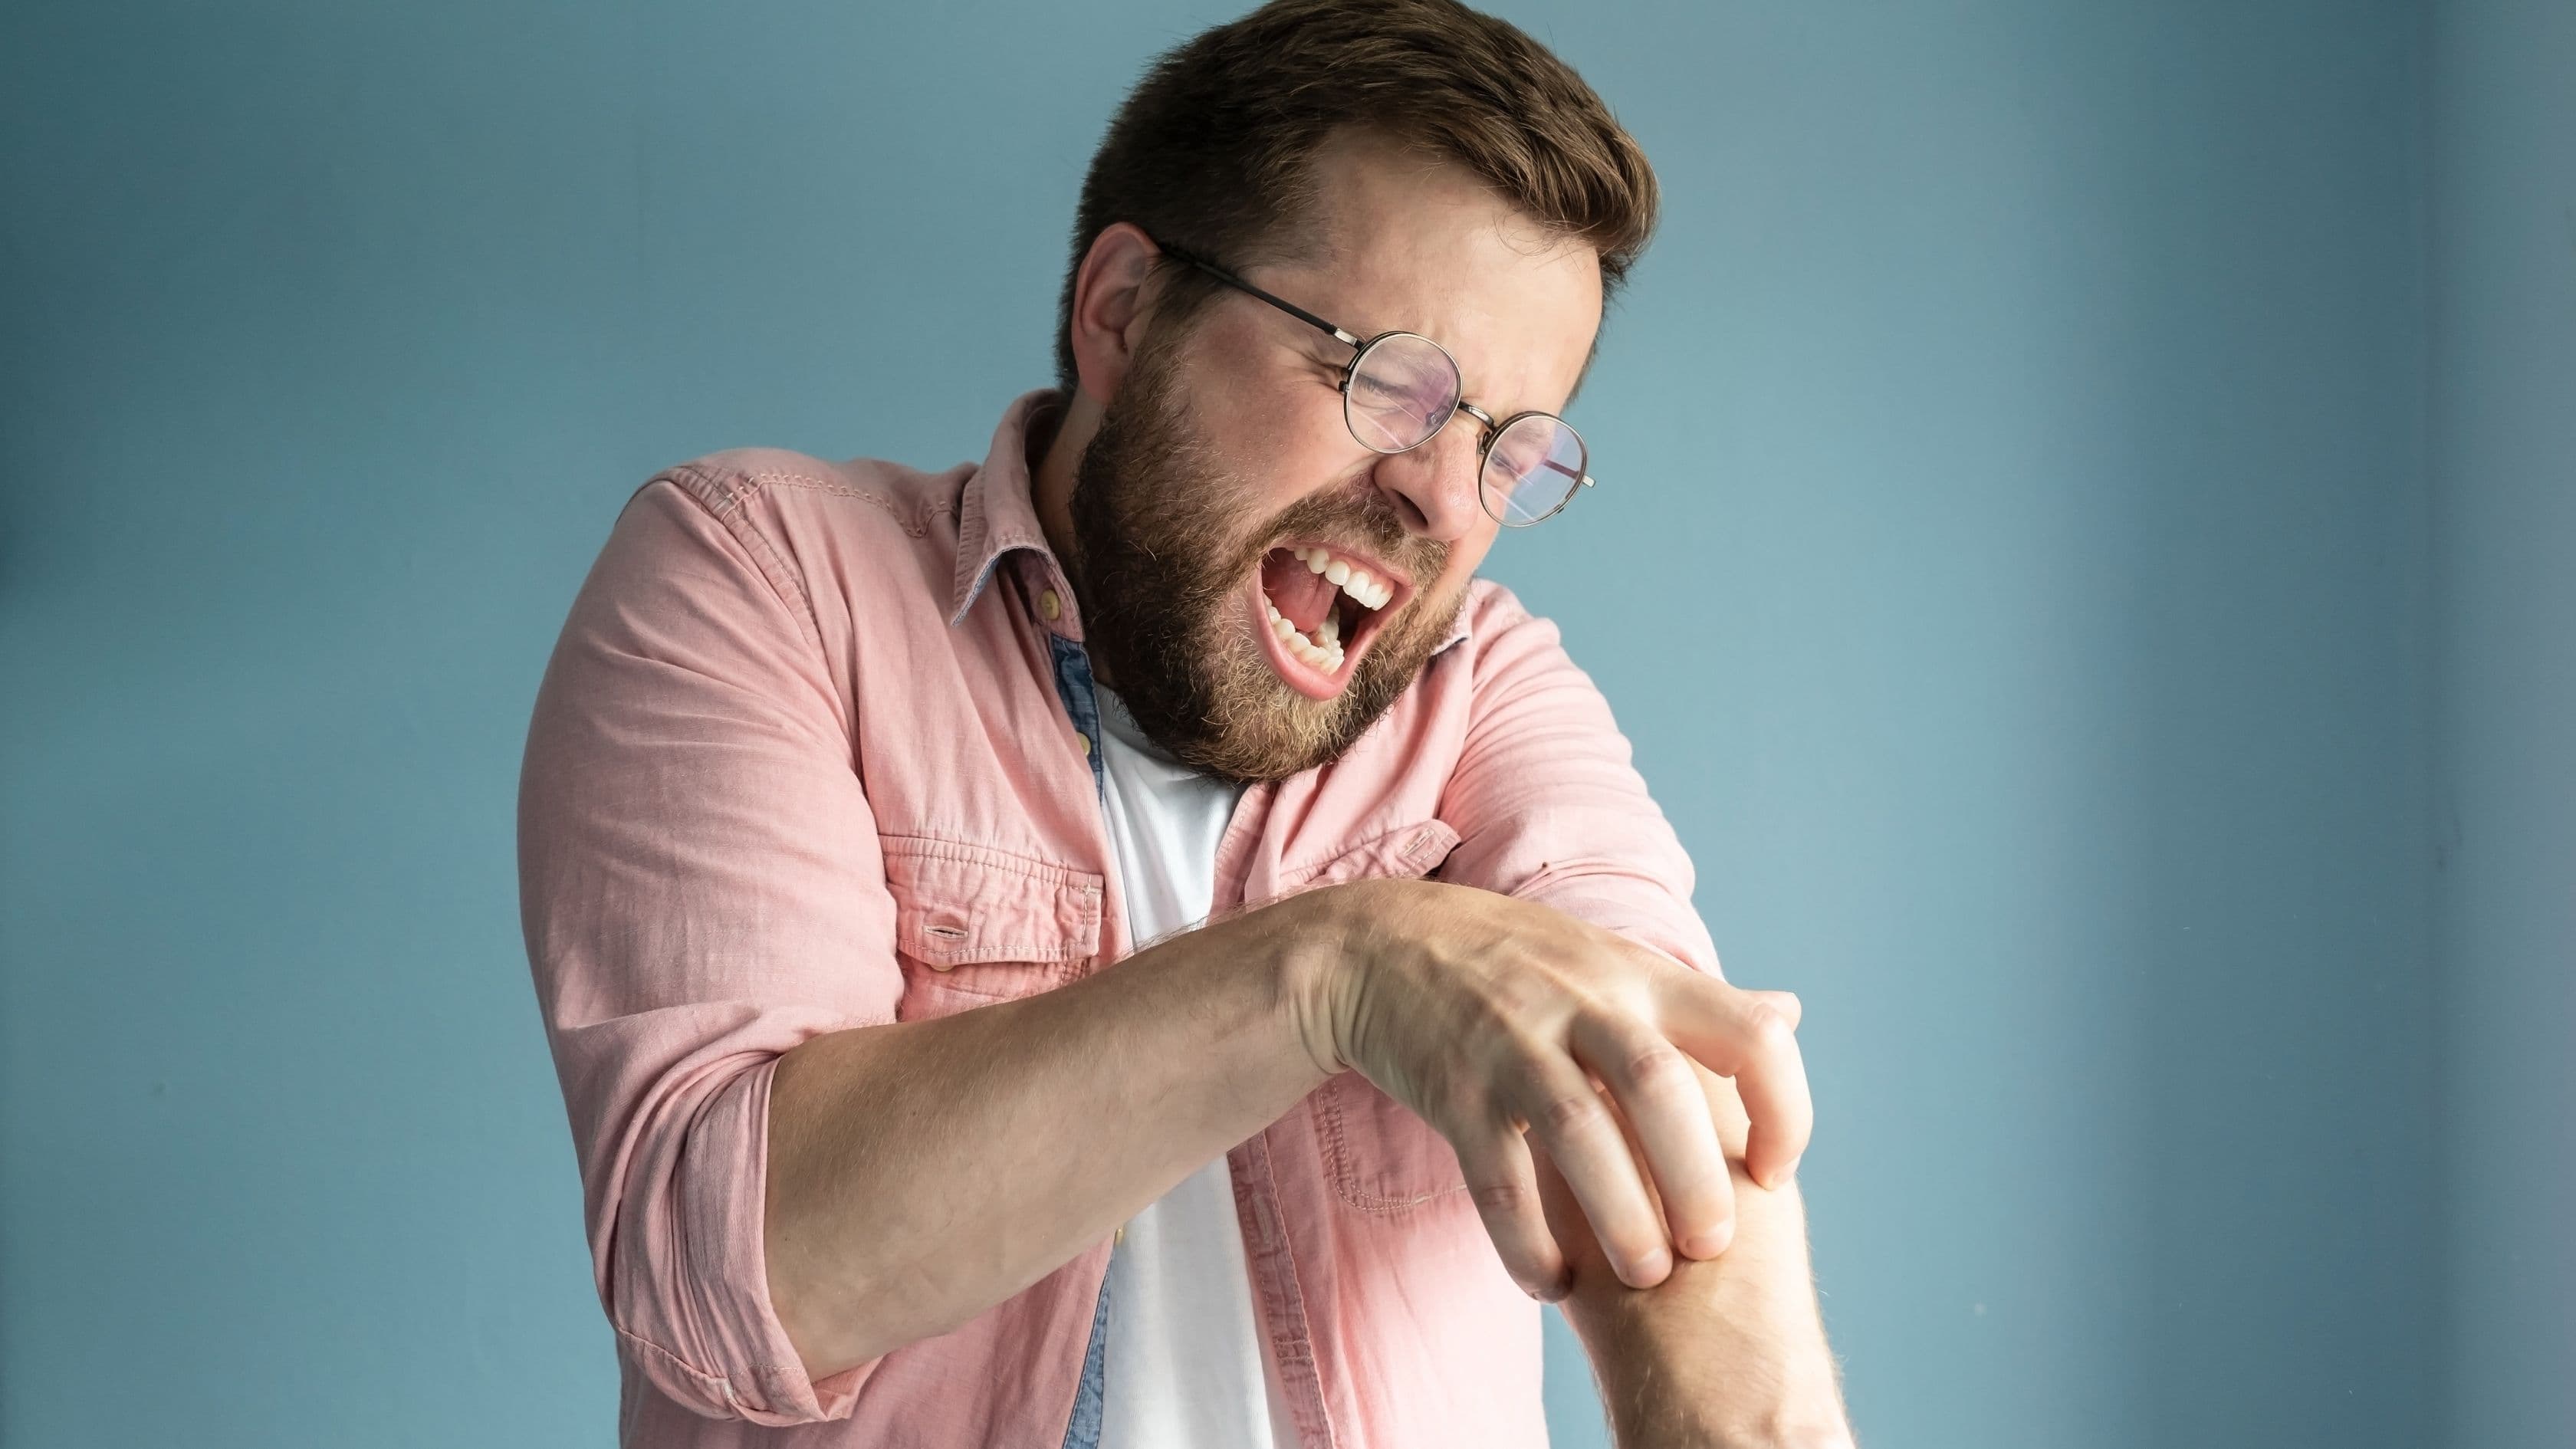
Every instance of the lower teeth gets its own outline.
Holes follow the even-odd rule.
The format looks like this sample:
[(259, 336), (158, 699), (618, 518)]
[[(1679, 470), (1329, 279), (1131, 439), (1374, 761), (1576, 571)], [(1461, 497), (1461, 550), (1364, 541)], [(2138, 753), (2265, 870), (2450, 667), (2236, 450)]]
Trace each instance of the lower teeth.
[(1338, 619), (1329, 613), (1324, 622), (1317, 626), (1316, 634), (1322, 636), (1322, 642), (1300, 630), (1272, 604), (1264, 600), (1272, 629), (1287, 649), (1303, 661), (1326, 672), (1338, 672), (1346, 655), (1338, 637)]

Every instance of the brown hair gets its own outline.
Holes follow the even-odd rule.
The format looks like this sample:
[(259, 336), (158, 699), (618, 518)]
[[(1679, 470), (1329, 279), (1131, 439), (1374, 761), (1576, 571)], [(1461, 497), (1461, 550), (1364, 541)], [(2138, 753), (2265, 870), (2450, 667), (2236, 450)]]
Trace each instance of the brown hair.
[[(1310, 158), (1339, 130), (1361, 128), (1465, 166), (1533, 219), (1592, 246), (1598, 254), (1605, 302), (1614, 294), (1654, 230), (1659, 188), (1641, 149), (1592, 89), (1555, 55), (1511, 24), (1449, 0), (1274, 0), (1255, 11), (1198, 35), (1160, 56), (1114, 115), (1081, 191), (1054, 341), (1059, 384), (1069, 394), (1078, 381), (1069, 332), (1076, 273), (1098, 233), (1120, 220), (1237, 268), (1295, 255), (1315, 193)], [(1190, 317), (1221, 285), (1166, 257), (1161, 309), (1176, 321)]]

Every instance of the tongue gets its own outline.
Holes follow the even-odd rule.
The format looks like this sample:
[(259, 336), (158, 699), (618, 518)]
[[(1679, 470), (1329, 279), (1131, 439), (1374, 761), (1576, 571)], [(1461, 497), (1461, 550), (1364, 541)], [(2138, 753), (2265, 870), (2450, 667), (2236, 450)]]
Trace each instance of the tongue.
[(1265, 557), (1261, 569), (1263, 587), (1272, 604), (1301, 632), (1310, 635), (1332, 609), (1339, 590), (1325, 576), (1312, 572), (1304, 562), (1283, 549), (1273, 551)]

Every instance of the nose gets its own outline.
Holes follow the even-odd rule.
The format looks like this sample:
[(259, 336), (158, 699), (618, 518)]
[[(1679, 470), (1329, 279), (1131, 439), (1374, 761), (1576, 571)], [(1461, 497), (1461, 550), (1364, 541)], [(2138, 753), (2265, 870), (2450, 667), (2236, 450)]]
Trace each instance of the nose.
[(1377, 486), (1392, 499), (1409, 532), (1452, 544), (1470, 535), (1486, 518), (1478, 493), (1480, 423), (1462, 409), (1429, 440), (1406, 452), (1384, 455), (1374, 472)]

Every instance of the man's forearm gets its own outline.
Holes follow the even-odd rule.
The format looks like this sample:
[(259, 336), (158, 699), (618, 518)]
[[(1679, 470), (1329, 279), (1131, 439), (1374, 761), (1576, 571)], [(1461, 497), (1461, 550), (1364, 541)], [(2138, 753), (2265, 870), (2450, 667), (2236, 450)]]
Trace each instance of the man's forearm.
[(1268, 1126), (1327, 1078), (1297, 1033), (1291, 994), (1313, 948), (1292, 936), (1293, 917), (1257, 912), (1161, 943), (1085, 980), (1054, 991), (936, 1019), (851, 1029), (810, 1038), (780, 1058), (770, 1097), (765, 1243), (771, 1299), (811, 1377), (821, 1379), (907, 1343), (947, 1331), (1062, 1265), (1213, 1158)]
[(1755, 1446), (1837, 1449), (1852, 1442), (1835, 1363), (1824, 1335), (1807, 1247), (1803, 1200), (1795, 1179), (1774, 1190), (1758, 1187), (1743, 1166), (1745, 1116), (1731, 1082), (1702, 1068), (1700, 1072), (1729, 1159), (1736, 1203), (1736, 1234), (1726, 1252), (1705, 1261), (1676, 1255), (1670, 1275), (1651, 1289), (1631, 1289), (1611, 1271), (1566, 1184), (1543, 1152), (1534, 1154), (1551, 1227), (1569, 1250), (1573, 1286), (1559, 1306), (1585, 1346), (1619, 1449), (1751, 1449)]

